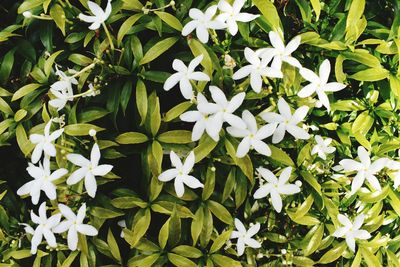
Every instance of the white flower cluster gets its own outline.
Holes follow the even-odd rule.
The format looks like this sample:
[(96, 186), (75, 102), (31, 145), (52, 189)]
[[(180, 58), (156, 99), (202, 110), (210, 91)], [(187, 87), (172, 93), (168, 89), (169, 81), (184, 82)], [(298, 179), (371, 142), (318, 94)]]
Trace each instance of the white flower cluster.
[[(31, 160), (26, 170), (33, 179), (22, 186), (18, 189), (17, 194), (22, 196), (29, 195), (33, 204), (38, 204), (42, 190), (49, 200), (57, 200), (57, 180), (68, 174), (68, 169), (62, 168), (52, 171), (51, 168), (51, 158), (57, 156), (57, 151), (55, 142), (64, 132), (63, 124), (60, 120), (50, 119), (45, 125), (43, 134), (31, 134), (29, 138), (31, 142), (35, 145), (31, 156)], [(31, 212), (31, 218), (34, 223), (39, 224), (35, 231), (24, 223), (27, 233), (33, 234), (31, 252), (36, 253), (38, 245), (41, 243), (43, 234), (50, 247), (54, 247), (56, 245), (53, 233), (60, 233), (69, 229), (68, 238), (68, 245), (71, 250), (77, 249), (77, 232), (88, 235), (96, 235), (98, 231), (91, 226), (82, 225), (82, 223), (85, 217), (86, 207), (84, 203), (79, 210), (76, 218), (71, 209), (64, 205), (60, 204), (58, 206), (61, 214), (53, 216), (47, 219), (45, 211), (45, 201), (40, 205), (39, 214), (39, 218)], [(84, 185), (89, 196), (94, 198), (96, 194), (97, 188), (96, 176), (104, 176), (112, 170), (113, 166), (107, 164), (99, 165), (101, 155), (99, 147), (96, 142), (91, 149), (90, 160), (79, 154), (70, 153), (66, 156), (67, 160), (78, 167), (66, 180), (66, 185), (74, 185), (84, 179)], [(63, 109), (67, 101), (72, 101), (74, 97), (92, 95), (96, 93), (91, 83), (88, 91), (74, 96), (72, 86), (77, 84), (76, 77), (88, 69), (93, 67), (95, 62), (74, 75), (70, 77), (56, 67), (56, 73), (61, 79), (50, 86), (50, 91), (56, 98), (49, 101), (49, 105), (54, 107), (59, 110)], [(59, 122), (61, 127), (53, 132), (50, 131), (53, 122)], [(64, 223), (58, 224), (62, 214), (68, 220)], [(95, 130), (90, 130), (89, 135), (95, 136)], [(66, 222), (72, 222), (73, 226), (70, 225), (65, 229)]]
[[(54, 141), (62, 135), (64, 129), (59, 129), (51, 133), (50, 130), (53, 120), (51, 119), (45, 126), (43, 135), (39, 134), (34, 134), (30, 135), (30, 141), (36, 145), (31, 156), (32, 163), (27, 167), (27, 171), (33, 180), (28, 182), (19, 188), (17, 192), (18, 195), (30, 195), (33, 204), (38, 204), (42, 190), (50, 200), (57, 200), (57, 188), (56, 181), (68, 174), (68, 170), (63, 167), (51, 172), (51, 157), (55, 157), (57, 152), (55, 146)], [(33, 235), (31, 242), (31, 252), (36, 254), (37, 248), (42, 240), (43, 235), (50, 247), (56, 247), (55, 237), (53, 233), (61, 233), (68, 230), (68, 247), (72, 250), (77, 249), (77, 232), (86, 235), (97, 235), (97, 230), (93, 227), (82, 223), (86, 213), (86, 204), (82, 205), (76, 217), (70, 208), (62, 204), (58, 204), (58, 208), (61, 213), (54, 215), (49, 218), (46, 217), (46, 201), (40, 205), (38, 217), (31, 211), (31, 220), (38, 225), (34, 231), (28, 224), (24, 224), (26, 232)], [(77, 183), (84, 178), (84, 184), (89, 196), (94, 197), (97, 189), (96, 176), (104, 176), (112, 170), (113, 166), (107, 164), (99, 165), (99, 161), (101, 156), (99, 147), (96, 142), (91, 149), (90, 161), (79, 154), (68, 154), (67, 159), (79, 168), (72, 173), (66, 181), (67, 185), (72, 185)], [(61, 215), (68, 219), (60, 224)], [(43, 154), (43, 161), (39, 161)], [(34, 164), (39, 162), (38, 167)]]
[[(218, 143), (224, 123), (228, 124), (226, 131), (229, 135), (241, 139), (235, 155), (240, 158), (246, 156), (252, 148), (263, 156), (271, 156), (271, 150), (265, 140), (272, 135), (272, 143), (276, 144), (284, 140), (286, 132), (295, 138), (307, 140), (312, 136), (306, 130), (313, 127), (303, 125), (310, 108), (304, 105), (294, 110), (282, 96), (277, 101), (277, 112), (265, 111), (257, 115), (266, 123), (260, 126), (255, 116), (248, 110), (242, 111), (241, 118), (235, 114), (246, 98), (246, 92), (238, 92), (228, 99), (223, 90), (211, 84), (208, 88), (212, 101), (207, 100), (207, 92), (195, 92), (195, 81), (211, 81), (210, 76), (200, 71), (194, 71), (203, 61), (203, 55), (198, 55), (187, 67), (181, 60), (175, 59), (173, 63), (173, 69), (178, 71), (167, 79), (164, 85), (164, 90), (170, 90), (178, 83), (183, 96), (196, 103), (196, 109), (188, 111), (179, 116), (182, 121), (194, 123), (192, 134), (192, 141), (198, 141), (205, 133)], [(270, 31), (269, 38), (272, 46), (256, 50), (246, 47), (244, 51), (244, 57), (248, 63), (232, 74), (232, 80), (239, 80), (249, 77), (249, 86), (256, 93), (263, 91), (263, 83), (268, 83), (267, 78), (279, 79), (284, 77), (282, 66), (284, 62), (298, 69), (299, 73), (308, 83), (297, 92), (297, 97), (304, 98), (316, 96), (314, 108), (324, 107), (330, 113), (330, 103), (327, 93), (340, 91), (347, 86), (337, 82), (329, 82), (331, 67), (329, 60), (324, 60), (320, 66), (318, 74), (302, 66), (298, 60), (292, 56), (301, 43), (301, 36), (296, 36), (286, 46), (279, 32)], [(226, 29), (232, 36), (238, 32), (237, 22), (249, 22), (259, 16), (240, 12), (246, 1), (235, 0), (232, 5), (225, 1), (221, 0), (218, 5), (211, 5), (204, 13), (197, 9), (191, 9), (189, 15), (192, 20), (183, 27), (182, 33), (185, 37), (195, 29), (197, 37), (203, 44), (209, 41), (209, 29), (213, 35), (215, 30)], [(395, 172), (395, 187), (400, 186), (400, 163), (383, 158), (372, 162), (366, 149), (359, 146), (358, 153), (361, 162), (349, 159), (340, 160), (341, 169), (345, 172), (358, 172), (352, 180), (351, 193), (355, 194), (366, 179), (374, 190), (382, 190), (379, 182), (375, 175), (385, 167)], [(272, 206), (276, 212), (281, 212), (283, 207), (282, 195), (292, 195), (300, 192), (301, 182), (289, 183), (293, 167), (288, 167), (278, 172), (279, 178), (271, 171), (261, 166), (256, 169), (264, 181), (256, 191), (253, 197), (259, 199), (269, 196)], [(174, 168), (163, 172), (158, 179), (165, 182), (175, 179), (175, 190), (178, 197), (182, 197), (184, 193), (184, 185), (194, 188), (200, 188), (204, 185), (196, 178), (190, 175), (195, 162), (195, 156), (192, 150), (184, 163), (171, 151), (171, 162)], [(366, 217), (362, 214), (356, 217), (353, 224), (346, 215), (339, 214), (337, 219), (343, 226), (336, 229), (332, 236), (346, 239), (349, 249), (355, 252), (355, 239), (368, 239), (372, 236), (365, 230), (360, 229)], [(242, 255), (246, 246), (258, 248), (262, 245), (252, 237), (260, 230), (259, 222), (247, 230), (239, 219), (235, 219), (236, 231), (232, 231), (231, 238), (237, 240), (237, 255)], [(310, 151), (311, 155), (315, 155), (324, 160), (337, 149), (331, 145), (333, 139), (315, 135), (315, 144)], [(230, 61), (235, 62), (228, 65), (234, 68), (237, 63), (229, 56)]]

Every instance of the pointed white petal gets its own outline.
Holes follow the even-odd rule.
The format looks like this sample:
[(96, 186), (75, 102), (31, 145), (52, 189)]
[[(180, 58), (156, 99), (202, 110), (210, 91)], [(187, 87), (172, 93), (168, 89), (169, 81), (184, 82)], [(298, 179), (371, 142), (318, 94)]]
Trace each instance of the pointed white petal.
[(168, 91), (176, 85), (180, 80), (182, 75), (179, 73), (175, 73), (168, 77), (168, 78), (165, 82), (163, 88), (166, 91)]
[(110, 172), (113, 168), (113, 166), (108, 164), (104, 164), (97, 166), (98, 167), (92, 169), (92, 174), (96, 176), (103, 176)]
[(87, 192), (90, 197), (94, 198), (96, 194), (97, 189), (97, 185), (95, 177), (89, 172), (87, 174), (86, 172), (84, 183), (85, 181), (85, 187)]
[(199, 22), (197, 21), (192, 21), (188, 22), (183, 28), (182, 31), (182, 35), (185, 36), (189, 35), (190, 33), (194, 31), (199, 24)]
[(281, 197), (278, 192), (274, 189), (273, 188), (270, 192), (272, 204), (275, 210), (279, 213), (281, 212), (282, 208), (282, 201)]
[(191, 188), (203, 188), (204, 186), (198, 179), (190, 175), (185, 175), (181, 177), (184, 184)]
[(320, 78), (322, 84), (326, 84), (328, 81), (331, 70), (331, 66), (329, 60), (327, 59), (325, 59), (320, 66), (319, 70), (319, 74)]
[(250, 148), (250, 139), (247, 137), (245, 137), (240, 143), (237, 148), (236, 156), (239, 158), (241, 158), (245, 156), (248, 152)]
[(185, 172), (187, 174), (191, 171), (194, 165), (195, 161), (195, 155), (193, 151), (191, 151), (185, 160), (185, 161), (182, 167), (183, 172)]
[(266, 143), (259, 140), (252, 140), (252, 145), (257, 152), (263, 155), (267, 156), (271, 156), (271, 151), (269, 147)]

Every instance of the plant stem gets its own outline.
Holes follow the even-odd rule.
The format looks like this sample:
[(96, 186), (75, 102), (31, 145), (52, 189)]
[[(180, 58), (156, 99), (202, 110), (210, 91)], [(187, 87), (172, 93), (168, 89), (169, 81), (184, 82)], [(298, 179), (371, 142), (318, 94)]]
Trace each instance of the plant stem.
[(88, 70), (89, 70), (95, 67), (96, 63), (97, 62), (94, 62), (89, 65), (85, 67), (78, 72), (71, 76), (70, 78), (75, 78), (77, 77)]
[(106, 23), (102, 23), (102, 25), (106, 33), (107, 37), (109, 41), (111, 50), (114, 50), (115, 49), (114, 46), (110, 33), (106, 25), (104, 24)]

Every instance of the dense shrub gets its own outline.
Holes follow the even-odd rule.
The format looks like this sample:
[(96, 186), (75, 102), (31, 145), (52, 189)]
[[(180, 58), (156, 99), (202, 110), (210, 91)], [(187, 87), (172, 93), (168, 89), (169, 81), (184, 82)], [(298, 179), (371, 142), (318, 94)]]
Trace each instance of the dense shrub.
[(229, 0), (225, 1), (159, 0), (145, 2), (140, 0), (89, 1), (85, 0), (5, 0), (0, 3), (0, 111), (1, 175), (0, 214), (1, 266), (229, 266), (400, 266), (399, 218), (400, 214), (399, 106), (400, 90), (400, 19), (398, 1), (330, 0)]

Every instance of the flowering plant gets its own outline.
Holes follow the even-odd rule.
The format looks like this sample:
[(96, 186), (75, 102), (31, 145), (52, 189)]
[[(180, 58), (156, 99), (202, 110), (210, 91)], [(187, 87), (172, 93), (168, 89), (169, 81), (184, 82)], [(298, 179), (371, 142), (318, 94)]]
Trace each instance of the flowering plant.
[(289, 1), (255, 0), (172, 1), (110, 0), (99, 1), (78, 0), (7, 0), (0, 4), (0, 42), (2, 49), (0, 56), (0, 153), (4, 158), (1, 168), (0, 215), (1, 266), (229, 266), (400, 266), (399, 224), (400, 208), (399, 104), (400, 92), (400, 17), (398, 1), (332, 0)]

